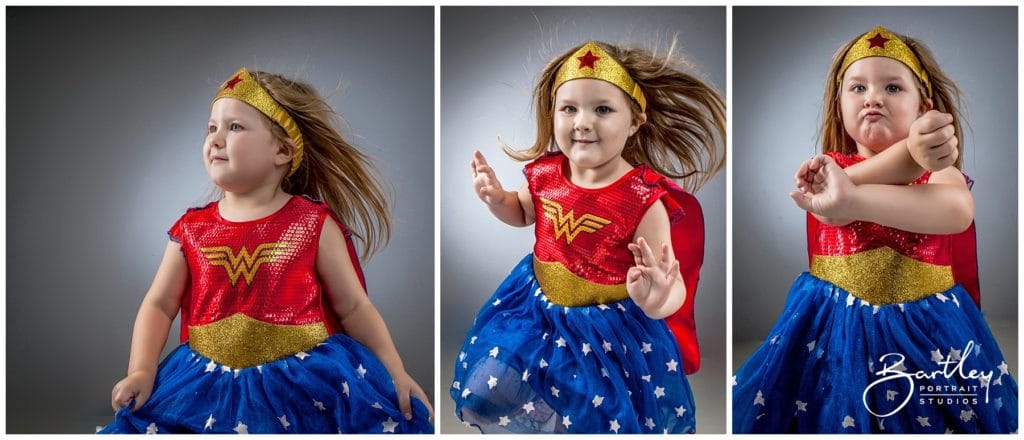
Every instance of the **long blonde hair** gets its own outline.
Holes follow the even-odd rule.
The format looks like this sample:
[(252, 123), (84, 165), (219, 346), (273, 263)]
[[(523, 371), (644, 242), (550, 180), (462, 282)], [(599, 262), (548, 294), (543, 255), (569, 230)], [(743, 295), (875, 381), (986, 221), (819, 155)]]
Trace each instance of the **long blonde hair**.
[[(381, 182), (380, 173), (373, 160), (344, 139), (336, 128), (342, 119), (319, 93), (309, 84), (268, 72), (252, 71), (251, 75), (293, 118), (301, 131), (304, 143), (302, 162), (294, 174), (282, 180), (281, 187), (286, 193), (310, 196), (324, 201), (362, 243), (361, 256), (366, 259), (382, 248), (390, 238), (391, 224), (388, 202)], [(266, 118), (275, 136), (283, 142), (290, 138), (281, 126)]]
[[(847, 133), (843, 125), (840, 104), (841, 87), (836, 79), (843, 61), (848, 51), (860, 38), (862, 34), (845, 43), (834, 55), (826, 80), (822, 126), (818, 136), (824, 153), (834, 152), (849, 154), (857, 151), (855, 142)], [(961, 129), (962, 113), (960, 109), (961, 99), (961, 92), (953, 80), (942, 71), (934, 55), (922, 42), (901, 34), (895, 34), (905, 42), (920, 62), (932, 84), (933, 95), (932, 97), (933, 109), (953, 115), (953, 125), (958, 142), (959, 155), (954, 165), (959, 169), (962, 165), (964, 146)], [(928, 98), (923, 84), (918, 81), (918, 89), (922, 102)]]
[[(641, 88), (647, 101), (646, 121), (626, 142), (622, 155), (631, 165), (644, 164), (670, 178), (681, 179), (686, 189), (694, 193), (724, 167), (726, 131), (725, 103), (719, 93), (695, 76), (681, 72), (682, 58), (675, 56), (675, 40), (664, 57), (658, 56), (647, 50), (617, 47), (603, 42), (594, 42), (622, 66)], [(551, 60), (542, 72), (533, 93), (537, 128), (537, 137), (532, 147), (524, 150), (516, 150), (504, 145), (505, 153), (516, 160), (527, 161), (535, 159), (553, 149), (553, 119), (554, 115), (553, 86), (559, 68), (582, 44), (570, 49)], [(642, 113), (638, 104), (630, 98), (633, 116), (638, 119)]]

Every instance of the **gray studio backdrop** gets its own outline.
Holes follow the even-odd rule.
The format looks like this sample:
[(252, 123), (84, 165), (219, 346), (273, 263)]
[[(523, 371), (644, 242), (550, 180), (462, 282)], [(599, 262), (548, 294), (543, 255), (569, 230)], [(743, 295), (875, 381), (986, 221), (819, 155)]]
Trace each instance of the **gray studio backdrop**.
[(733, 13), (734, 156), (733, 203), (733, 307), (734, 369), (739, 367), (751, 351), (738, 348), (762, 341), (781, 312), (790, 285), (800, 272), (807, 270), (805, 215), (787, 195), (795, 187), (793, 176), (799, 164), (820, 150), (815, 138), (821, 119), (823, 89), (831, 57), (843, 43), (879, 24), (921, 40), (933, 51), (943, 69), (961, 88), (970, 129), (965, 131), (964, 171), (975, 180), (972, 192), (975, 199), (982, 311), (998, 337), (1003, 334), (1012, 339), (998, 339), (1009, 364), (1016, 360), (1017, 278), (1017, 104), (1017, 10), (1005, 7), (899, 8), (734, 7)]
[[(212, 97), (220, 83), (242, 65), (301, 77), (326, 94), (343, 81), (348, 85), (328, 100), (350, 125), (342, 133), (376, 159), (394, 189), (394, 236), (386, 249), (364, 265), (371, 299), (383, 314), (409, 372), (430, 395), (434, 387), (433, 290), (433, 8), (246, 8), (43, 8), (7, 7), (7, 145), (8, 207), (7, 326), (7, 428), (12, 433), (57, 432), (89, 433), (112, 419), (109, 397), (112, 385), (126, 373), (132, 327), (137, 309), (153, 277), (167, 240), (166, 230), (189, 207), (204, 204), (213, 187), (202, 166), (201, 150)], [(171, 331), (166, 350), (177, 345), (178, 322)]]
[[(452, 415), (453, 405), (448, 393), (456, 354), (478, 310), (516, 263), (533, 248), (533, 228), (512, 228), (493, 217), (472, 190), (470, 164), (473, 149), (483, 151), (507, 190), (522, 186), (524, 163), (515, 162), (503, 154), (495, 139), (500, 135), (508, 144), (521, 149), (534, 143), (535, 122), (531, 107), (531, 92), (540, 72), (549, 60), (570, 47), (592, 39), (665, 51), (673, 35), (678, 33), (679, 49), (694, 64), (694, 70), (725, 95), (725, 7), (669, 7), (647, 8), (585, 7), (442, 7), (441, 18), (441, 367), (439, 412), (442, 432), (478, 432), (462, 426)], [(696, 316), (703, 357), (702, 370), (688, 377), (695, 394), (699, 432), (725, 432), (725, 176), (723, 172), (696, 194), (704, 210), (706, 233), (705, 259), (696, 300)]]

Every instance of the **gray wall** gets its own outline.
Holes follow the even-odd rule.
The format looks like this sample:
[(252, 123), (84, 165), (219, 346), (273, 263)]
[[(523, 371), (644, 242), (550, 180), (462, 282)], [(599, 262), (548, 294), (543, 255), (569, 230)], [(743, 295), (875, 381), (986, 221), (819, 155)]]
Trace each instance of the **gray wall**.
[[(801, 162), (820, 150), (815, 141), (822, 114), (822, 95), (831, 56), (843, 43), (879, 24), (922, 41), (933, 51), (943, 69), (963, 91), (970, 130), (965, 131), (964, 171), (976, 181), (972, 192), (975, 198), (982, 308), (989, 322), (1016, 322), (1017, 300), (1017, 131), (1017, 12), (1015, 8), (928, 7), (910, 8), (735, 7), (733, 11), (734, 158), (733, 201), (733, 334), (735, 342), (763, 339), (781, 312), (790, 284), (807, 266), (804, 214), (787, 195), (794, 188), (793, 175)], [(745, 359), (733, 359), (737, 368)]]
[[(434, 386), (433, 292), (433, 9), (429, 7), (377, 8), (11, 8), (7, 8), (7, 164), (8, 259), (7, 272), (7, 426), (9, 432), (90, 432), (113, 419), (109, 403), (111, 386), (125, 374), (135, 312), (155, 273), (167, 239), (164, 232), (187, 207), (204, 203), (212, 187), (201, 163), (201, 149), (211, 101), (219, 84), (242, 65), (302, 77), (327, 94), (343, 79), (349, 86), (329, 99), (351, 126), (343, 133), (376, 159), (394, 188), (395, 234), (389, 246), (365, 265), (370, 296), (384, 316), (409, 371), (430, 395)], [(176, 323), (166, 348), (178, 345)]]
[[(533, 248), (533, 228), (514, 229), (494, 218), (472, 191), (470, 165), (472, 151), (477, 148), (485, 154), (505, 188), (513, 191), (523, 183), (522, 164), (503, 155), (495, 140), (498, 135), (509, 144), (522, 149), (534, 142), (535, 124), (531, 106), (531, 91), (543, 66), (552, 58), (570, 47), (592, 39), (665, 51), (673, 35), (678, 33), (679, 48), (712, 85), (725, 94), (725, 7), (614, 8), (610, 7), (443, 7), (441, 15), (441, 317), (441, 417), (451, 418), (451, 400), (448, 394), (454, 358), (476, 313), (513, 266)], [(704, 363), (700, 372), (688, 377), (696, 395), (698, 432), (724, 432), (725, 390), (725, 175), (724, 171), (697, 194), (705, 213), (706, 240), (705, 261), (696, 303), (696, 316)], [(444, 423), (441, 432), (466, 432), (461, 425)]]

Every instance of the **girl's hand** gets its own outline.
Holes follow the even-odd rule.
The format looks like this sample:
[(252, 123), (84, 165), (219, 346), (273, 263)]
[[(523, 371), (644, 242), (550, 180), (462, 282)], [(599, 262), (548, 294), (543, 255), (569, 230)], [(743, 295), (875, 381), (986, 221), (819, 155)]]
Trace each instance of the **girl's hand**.
[(399, 403), (399, 408), (406, 420), (411, 420), (413, 416), (410, 397), (416, 397), (425, 405), (428, 410), (430, 419), (433, 420), (433, 409), (426, 394), (418, 384), (404, 371), (392, 375), (393, 381), (395, 385)]
[(821, 164), (814, 173), (812, 181), (807, 183), (801, 191), (794, 191), (789, 194), (800, 208), (819, 216), (830, 218), (851, 218), (848, 214), (853, 193), (856, 188), (846, 173), (828, 155), (820, 155), (811, 160)]
[(474, 153), (474, 157), (472, 161), (473, 187), (479, 198), (489, 206), (498, 206), (504, 201), (506, 194), (495, 174), (493, 170), (488, 164), (481, 152), (477, 150)]
[(137, 371), (129, 374), (114, 386), (112, 392), (112, 406), (115, 412), (129, 405), (132, 399), (136, 400), (132, 411), (138, 410), (150, 398), (152, 391), (155, 378), (155, 374), (141, 371)]
[(908, 150), (915, 161), (924, 169), (933, 172), (940, 171), (954, 164), (958, 157), (958, 140), (956, 136), (952, 115), (934, 110), (930, 110), (912, 123), (910, 129), (908, 137)]
[(674, 285), (680, 277), (679, 270), (679, 263), (669, 250), (668, 243), (663, 243), (661, 247), (661, 259), (656, 259), (651, 249), (643, 237), (638, 237), (635, 243), (631, 243), (627, 246), (634, 256), (635, 265), (628, 270), (626, 280), (627, 292), (636, 304), (649, 315), (667, 301)]
[(824, 177), (819, 172), (824, 165), (822, 158), (829, 156), (823, 155), (817, 155), (803, 162), (800, 166), (795, 176), (796, 184), (798, 191), (802, 193), (817, 193), (821, 191), (821, 183)]

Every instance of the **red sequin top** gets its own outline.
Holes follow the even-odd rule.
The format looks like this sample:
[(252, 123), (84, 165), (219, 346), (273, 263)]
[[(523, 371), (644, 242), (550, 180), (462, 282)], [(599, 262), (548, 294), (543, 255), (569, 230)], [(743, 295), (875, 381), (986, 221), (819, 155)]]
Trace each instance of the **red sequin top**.
[[(182, 316), (181, 341), (189, 340), (189, 328), (207, 325), (239, 313), (266, 324), (294, 326), (323, 323), (329, 335), (339, 332), (340, 327), (320, 284), (315, 268), (318, 246), (323, 223), (328, 218), (334, 218), (333, 213), (324, 203), (300, 196), (293, 196), (280, 210), (266, 217), (252, 221), (232, 222), (220, 217), (217, 202), (188, 210), (168, 232), (171, 240), (179, 242), (189, 268), (189, 281), (181, 303)], [(348, 249), (361, 283), (365, 284), (348, 230), (339, 223), (348, 244)]]
[(534, 255), (539, 261), (560, 263), (577, 276), (599, 284), (612, 285), (624, 283), (628, 269), (634, 264), (634, 258), (627, 246), (632, 241), (640, 220), (652, 204), (667, 192), (659, 186), (643, 182), (644, 167), (637, 167), (610, 185), (597, 189), (582, 188), (572, 183), (563, 172), (563, 166), (567, 166), (564, 154), (556, 154), (543, 157), (527, 165), (525, 169), (536, 217)]
[[(871, 255), (874, 261), (853, 273), (847, 274), (851, 278), (859, 278), (862, 284), (865, 277), (876, 276), (878, 272), (890, 272), (880, 281), (889, 281), (893, 284), (902, 283), (908, 289), (919, 289), (928, 284), (922, 277), (933, 277), (937, 270), (950, 271), (953, 281), (960, 284), (978, 301), (978, 281), (974, 223), (965, 231), (952, 235), (914, 233), (864, 221), (856, 221), (843, 226), (832, 226), (822, 223), (808, 212), (808, 253), (812, 268), (824, 261), (832, 261), (831, 257), (847, 257)], [(860, 162), (865, 159), (857, 154), (845, 154), (831, 151), (830, 155), (842, 169)], [(898, 265), (891, 255), (884, 262), (879, 260), (880, 250), (893, 251), (895, 258), (900, 260), (909, 259)], [(927, 172), (910, 184), (927, 184), (931, 174)], [(937, 293), (921, 291), (916, 294)], [(891, 291), (895, 288), (891, 285), (887, 287)]]
[(669, 215), (672, 245), (687, 292), (685, 302), (678, 311), (665, 320), (677, 340), (683, 359), (684, 370), (688, 375), (698, 370), (700, 359), (693, 312), (700, 270), (703, 260), (704, 232), (702, 211), (696, 199), (669, 180), (643, 165), (638, 166), (610, 185), (595, 189), (582, 188), (574, 184), (566, 177), (567, 159), (562, 153), (551, 153), (527, 165), (525, 171), (535, 211), (534, 272), (544, 292), (552, 303), (577, 306), (599, 304), (629, 298), (625, 286), (626, 272), (635, 263), (627, 245), (631, 242), (642, 217), (655, 201), (661, 200)]

